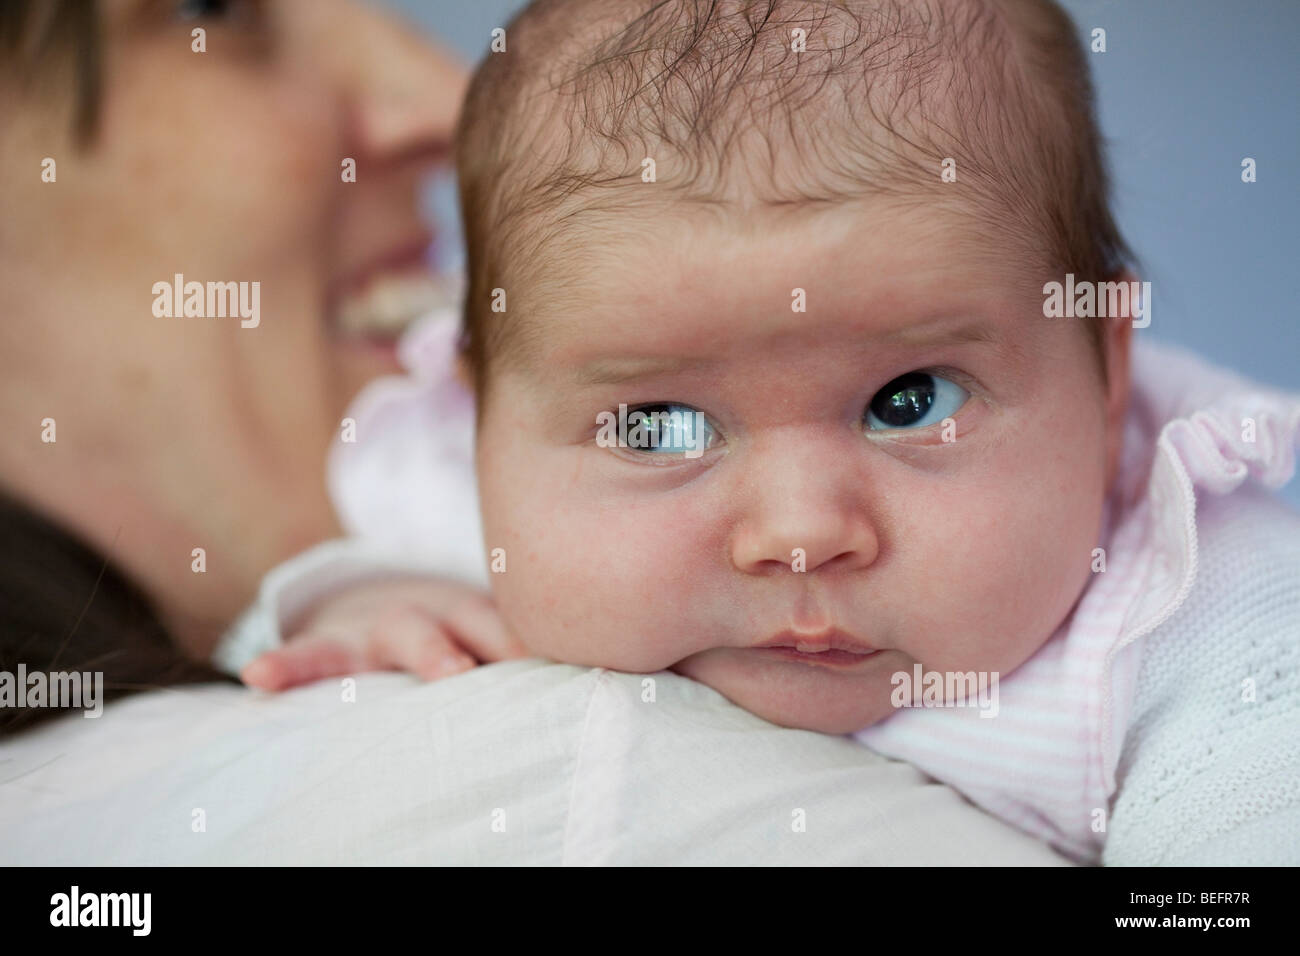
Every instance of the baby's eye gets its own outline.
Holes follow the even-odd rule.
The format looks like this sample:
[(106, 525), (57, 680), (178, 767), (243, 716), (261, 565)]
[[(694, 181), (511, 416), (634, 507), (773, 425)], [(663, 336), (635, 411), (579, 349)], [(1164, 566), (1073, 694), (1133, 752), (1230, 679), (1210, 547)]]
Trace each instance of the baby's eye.
[(654, 454), (686, 454), (690, 457), (696, 457), (714, 445), (719, 436), (704, 414), (688, 406), (669, 403), (658, 403), (638, 406), (627, 412), (627, 448)]
[(964, 405), (969, 393), (960, 386), (944, 378), (927, 372), (912, 371), (891, 381), (872, 398), (864, 414), (864, 422), (869, 429), (877, 430), (921, 428), (938, 423), (953, 415)]

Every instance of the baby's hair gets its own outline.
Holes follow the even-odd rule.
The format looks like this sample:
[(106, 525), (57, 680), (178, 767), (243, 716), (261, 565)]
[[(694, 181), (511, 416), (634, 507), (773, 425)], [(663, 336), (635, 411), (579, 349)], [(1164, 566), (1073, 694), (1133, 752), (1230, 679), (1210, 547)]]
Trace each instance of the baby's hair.
[[(1011, 257), (1027, 288), (1039, 294), (1045, 276), (1107, 282), (1133, 260), (1109, 210), (1108, 184), (1085, 53), (1068, 14), (1048, 0), (535, 0), (508, 26), (506, 51), (489, 54), (471, 82), (456, 141), (469, 265), (463, 342), (482, 401), (490, 364), (533, 352), (544, 326), (524, 318), (489, 311), (494, 287), (565, 293), (564, 277), (549, 267), (572, 260), (573, 240), (598, 230), (632, 235), (640, 215), (687, 207), (751, 213), (872, 198), (908, 210), (941, 210), (967, 225), (959, 239), (936, 235), (936, 256), (970, 253)], [(642, 183), (642, 161), (648, 156), (656, 160), (657, 182)], [(1100, 324), (1086, 323), (1096, 355), (1102, 359)], [(940, 179), (946, 159), (955, 161), (956, 184)]]

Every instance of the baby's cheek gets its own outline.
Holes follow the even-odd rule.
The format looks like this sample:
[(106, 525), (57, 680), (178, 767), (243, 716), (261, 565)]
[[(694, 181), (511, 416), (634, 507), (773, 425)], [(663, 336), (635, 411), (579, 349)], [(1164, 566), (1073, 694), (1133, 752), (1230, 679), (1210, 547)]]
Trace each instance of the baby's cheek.
[(929, 593), (916, 609), (915, 644), (906, 648), (929, 668), (944, 670), (994, 670), (1007, 674), (1034, 653), (1059, 627), (1090, 578), (1089, 564), (1096, 537), (1103, 493), (1100, 468), (1094, 468), (1091, 459), (1063, 460), (1039, 457), (1036, 467), (1024, 467), (1032, 459), (1010, 456), (1004, 465), (990, 469), (978, 484), (968, 484), (943, 508), (932, 509), (931, 514), (960, 516), (942, 519), (919, 536), (926, 551), (938, 557), (931, 561)]
[(504, 617), (532, 652), (563, 662), (633, 671), (652, 671), (667, 667), (692, 651), (682, 644), (692, 633), (689, 589), (692, 575), (682, 555), (691, 551), (686, 531), (674, 525), (675, 515), (648, 507), (632, 508), (600, 503), (591, 496), (556, 484), (547, 494), (545, 481), (533, 481), (535, 496), (498, 503), (495, 515), (484, 506), (489, 536), (498, 532), (508, 540), (508, 572), (494, 576), (494, 592)]

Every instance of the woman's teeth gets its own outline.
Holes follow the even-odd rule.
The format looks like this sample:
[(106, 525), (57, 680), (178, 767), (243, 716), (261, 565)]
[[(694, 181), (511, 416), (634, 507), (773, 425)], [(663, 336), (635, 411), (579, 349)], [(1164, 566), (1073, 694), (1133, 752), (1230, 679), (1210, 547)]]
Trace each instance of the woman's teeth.
[(339, 330), (346, 335), (395, 337), (411, 322), (437, 308), (455, 304), (447, 284), (428, 274), (391, 276), (375, 279), (363, 289), (343, 299), (338, 306), (337, 323)]

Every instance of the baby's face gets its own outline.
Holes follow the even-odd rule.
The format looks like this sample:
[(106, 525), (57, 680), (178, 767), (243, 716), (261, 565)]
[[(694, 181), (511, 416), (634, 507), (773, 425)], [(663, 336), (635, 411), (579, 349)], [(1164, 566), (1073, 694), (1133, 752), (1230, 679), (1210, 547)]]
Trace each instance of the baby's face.
[[(637, 672), (671, 669), (709, 685), (743, 707), (779, 724), (836, 733), (860, 729), (890, 714), (891, 674), (911, 670), (1011, 672), (1041, 646), (1067, 615), (1089, 578), (1105, 489), (1107, 427), (1102, 384), (1082, 328), (1042, 316), (1042, 298), (1015, 292), (1010, 277), (963, 258), (930, 213), (907, 216), (860, 204), (747, 229), (711, 221), (641, 222), (636, 234), (565, 257), (552, 274), (572, 298), (546, 297), (546, 309), (524, 289), (508, 289), (509, 322), (541, 323), (537, 355), (521, 368), (496, 368), (480, 423), (478, 465), (487, 548), (505, 548), (506, 570), (493, 576), (494, 591), (507, 622), (535, 653), (563, 662)], [(601, 446), (597, 416), (620, 406), (702, 412), (709, 428), (704, 453)], [(806, 294), (806, 312), (792, 310), (796, 288)]]

